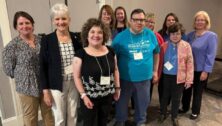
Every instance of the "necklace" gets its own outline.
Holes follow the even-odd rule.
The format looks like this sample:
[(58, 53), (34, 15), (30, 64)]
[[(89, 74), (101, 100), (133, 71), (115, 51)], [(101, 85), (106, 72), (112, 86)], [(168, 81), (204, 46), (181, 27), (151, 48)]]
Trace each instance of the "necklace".
[[(102, 70), (102, 68), (96, 56), (95, 58), (97, 63), (99, 67), (101, 72), (101, 76), (104, 74)], [(110, 75), (110, 65), (108, 61), (107, 55), (105, 55), (107, 64), (108, 65), (109, 77)]]

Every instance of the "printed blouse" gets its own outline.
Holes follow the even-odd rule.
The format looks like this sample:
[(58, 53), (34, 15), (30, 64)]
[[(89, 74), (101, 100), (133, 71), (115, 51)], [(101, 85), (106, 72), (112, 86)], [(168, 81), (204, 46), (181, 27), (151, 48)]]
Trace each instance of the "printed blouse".
[(19, 93), (36, 97), (38, 97), (40, 93), (39, 86), (39, 61), (40, 43), (41, 39), (40, 37), (35, 35), (35, 41), (34, 39), (35, 44), (35, 48), (30, 47), (23, 39), (18, 36), (16, 37), (7, 44), (2, 53), (2, 59), (3, 69), (7, 76), (11, 76), (10, 77), (15, 79), (16, 87), (16, 91)]
[[(75, 57), (77, 57), (81, 59), (82, 61), (81, 70), (81, 74), (83, 86), (88, 97), (89, 96), (91, 98), (97, 98), (106, 96), (114, 93), (115, 92), (114, 79), (113, 77), (115, 65), (114, 61), (114, 57), (115, 55), (113, 50), (109, 47), (107, 47), (109, 50), (110, 51), (106, 54), (102, 56), (95, 57), (95, 56), (88, 55), (84, 49), (82, 49), (76, 52)], [(110, 84), (106, 85), (102, 85), (100, 82), (101, 80), (101, 76), (106, 76), (106, 77), (110, 76)]]
[(64, 69), (72, 64), (72, 62), (74, 55), (74, 48), (72, 42), (63, 43), (61, 42), (59, 43), (60, 51), (61, 58), (62, 62), (61, 60), (62, 66), (62, 71), (63, 79), (66, 80), (73, 80), (73, 78), (72, 73), (66, 73), (66, 69)]

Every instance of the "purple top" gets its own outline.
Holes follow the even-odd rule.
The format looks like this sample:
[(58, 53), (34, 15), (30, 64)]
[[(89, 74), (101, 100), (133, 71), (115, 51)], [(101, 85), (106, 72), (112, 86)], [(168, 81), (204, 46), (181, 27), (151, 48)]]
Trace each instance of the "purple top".
[(209, 31), (205, 32), (202, 36), (196, 37), (195, 35), (195, 31), (191, 32), (187, 35), (187, 39), (190, 44), (192, 48), (193, 55), (194, 61), (194, 70), (200, 72), (204, 71), (207, 72), (211, 73), (213, 68), (214, 62), (215, 60), (218, 43), (218, 41), (217, 34), (213, 32)]

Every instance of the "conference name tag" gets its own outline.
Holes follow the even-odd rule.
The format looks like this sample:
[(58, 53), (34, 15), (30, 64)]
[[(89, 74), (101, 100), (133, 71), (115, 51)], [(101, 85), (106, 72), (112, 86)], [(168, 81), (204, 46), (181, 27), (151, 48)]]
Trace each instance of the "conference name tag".
[(143, 53), (141, 52), (137, 53), (133, 53), (134, 57), (134, 60), (139, 60), (143, 59)]
[(101, 76), (100, 79), (100, 85), (110, 85), (110, 79), (112, 78), (105, 76)]
[(168, 60), (164, 65), (164, 66), (169, 72), (173, 67), (173, 66)]

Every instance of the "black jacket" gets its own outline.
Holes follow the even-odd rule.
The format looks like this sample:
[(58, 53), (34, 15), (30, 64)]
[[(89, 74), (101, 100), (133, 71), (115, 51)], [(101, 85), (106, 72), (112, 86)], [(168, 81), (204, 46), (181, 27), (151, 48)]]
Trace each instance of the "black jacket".
[[(61, 57), (60, 52), (58, 39), (55, 31), (43, 37), (41, 42), (40, 57), (40, 81), (41, 89), (56, 89), (62, 91), (63, 85), (62, 68)], [(78, 33), (69, 32), (74, 46), (74, 50), (76, 51), (82, 48), (82, 46), (80, 42), (80, 38), (78, 34)]]

